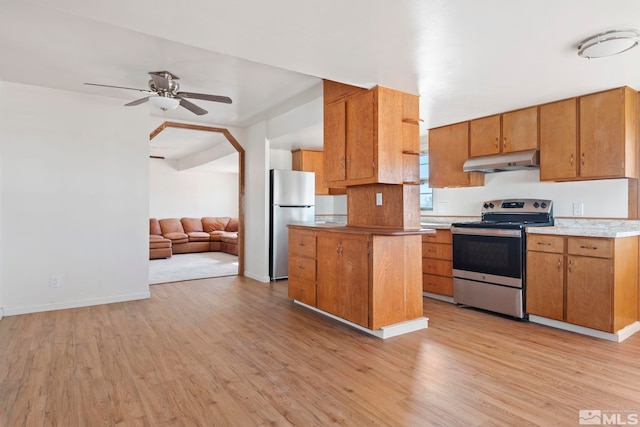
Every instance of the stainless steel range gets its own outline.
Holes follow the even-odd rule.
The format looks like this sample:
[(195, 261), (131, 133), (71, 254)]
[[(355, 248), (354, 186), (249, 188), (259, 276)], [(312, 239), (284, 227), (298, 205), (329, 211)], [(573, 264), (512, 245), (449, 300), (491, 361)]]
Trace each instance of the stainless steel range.
[(483, 202), (480, 222), (454, 223), (451, 228), (453, 235), (453, 300), (459, 304), (479, 308), (519, 318), (525, 318), (526, 264), (525, 260), (526, 240), (525, 228), (533, 226), (550, 226), (554, 225), (552, 201), (537, 199), (507, 199)]

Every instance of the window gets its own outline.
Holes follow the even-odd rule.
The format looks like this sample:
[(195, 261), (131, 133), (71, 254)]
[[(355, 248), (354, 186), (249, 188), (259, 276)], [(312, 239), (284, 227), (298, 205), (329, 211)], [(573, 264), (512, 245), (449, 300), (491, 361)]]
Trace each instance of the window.
[(420, 209), (423, 211), (433, 211), (433, 192), (429, 185), (428, 179), (429, 177), (429, 158), (428, 154), (421, 154), (420, 157)]

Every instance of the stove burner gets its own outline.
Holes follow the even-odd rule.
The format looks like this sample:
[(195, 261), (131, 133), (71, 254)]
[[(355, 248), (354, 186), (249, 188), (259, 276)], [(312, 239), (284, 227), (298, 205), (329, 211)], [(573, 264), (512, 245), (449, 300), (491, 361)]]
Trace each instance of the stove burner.
[(503, 200), (496, 200), (483, 202), (481, 212), (481, 221), (476, 221), (464, 223), (457, 223), (453, 224), (454, 227), (506, 229), (522, 229), (526, 227), (537, 226), (550, 226), (554, 225), (551, 200), (529, 199), (507, 199)]

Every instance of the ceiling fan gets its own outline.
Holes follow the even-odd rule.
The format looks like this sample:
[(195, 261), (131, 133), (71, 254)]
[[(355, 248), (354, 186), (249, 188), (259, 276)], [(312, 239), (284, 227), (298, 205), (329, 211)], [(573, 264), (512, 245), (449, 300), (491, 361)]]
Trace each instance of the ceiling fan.
[(177, 76), (167, 71), (148, 72), (151, 77), (148, 83), (149, 89), (141, 89), (92, 83), (83, 83), (86, 85), (98, 86), (131, 90), (135, 90), (150, 95), (143, 98), (125, 104), (125, 106), (136, 106), (148, 101), (164, 111), (177, 108), (179, 105), (198, 115), (203, 115), (209, 112), (184, 98), (196, 99), (231, 104), (232, 100), (228, 97), (224, 96), (187, 92), (179, 92), (179, 85), (176, 80), (180, 80)]

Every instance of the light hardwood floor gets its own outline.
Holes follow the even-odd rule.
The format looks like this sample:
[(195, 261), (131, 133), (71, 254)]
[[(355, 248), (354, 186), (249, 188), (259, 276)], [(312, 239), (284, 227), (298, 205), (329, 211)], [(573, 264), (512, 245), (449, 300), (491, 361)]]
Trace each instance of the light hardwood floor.
[(515, 426), (577, 426), (579, 409), (624, 410), (640, 414), (640, 334), (620, 343), (612, 343), (425, 299), (423, 312), (430, 318), (429, 329), (386, 340), (374, 338), (293, 304), (286, 295), (286, 281), (264, 284), (238, 276), (152, 286), (149, 300), (3, 318), (0, 324), (0, 426), (88, 426), (297, 425), (301, 426), (348, 425), (449, 426), (492, 425)]

